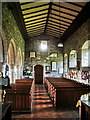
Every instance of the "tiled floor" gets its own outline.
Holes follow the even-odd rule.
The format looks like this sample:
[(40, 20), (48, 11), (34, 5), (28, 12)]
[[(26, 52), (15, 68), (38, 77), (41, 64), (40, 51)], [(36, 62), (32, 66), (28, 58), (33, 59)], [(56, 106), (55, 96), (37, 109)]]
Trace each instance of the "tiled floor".
[(14, 120), (41, 120), (45, 119), (47, 120), (51, 120), (55, 119), (53, 120), (59, 120), (57, 119), (62, 120), (79, 120), (78, 109), (76, 108), (74, 109), (70, 108), (66, 109), (68, 108), (59, 109), (55, 109), (53, 106), (53, 104), (52, 104), (50, 99), (44, 87), (44, 85), (36, 85), (35, 88), (34, 96), (32, 106), (32, 110), (30, 114), (16, 114), (18, 115), (14, 114), (12, 115), (13, 119)]

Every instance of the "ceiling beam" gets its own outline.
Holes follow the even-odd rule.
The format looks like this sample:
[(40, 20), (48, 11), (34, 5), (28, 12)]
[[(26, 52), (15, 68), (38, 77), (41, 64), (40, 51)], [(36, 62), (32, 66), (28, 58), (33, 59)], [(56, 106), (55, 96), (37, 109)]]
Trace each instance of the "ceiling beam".
[(39, 29), (44, 28), (44, 26), (40, 26), (42, 27), (39, 27), (27, 30), (28, 32), (35, 31)]
[(74, 2), (66, 2), (69, 4), (74, 5), (78, 7), (82, 8), (83, 6)]
[[(61, 26), (58, 26), (59, 25), (63, 25), (63, 26), (67, 27), (71, 24), (67, 25), (62, 23), (59, 23), (51, 19), (49, 21), (53, 23), (59, 24), (57, 25), (59, 28)], [(64, 21), (59, 21), (62, 22)]]
[(45, 31), (51, 32), (53, 35), (53, 33), (60, 36), (61, 33), (54, 31), (50, 29), (48, 29)]
[(38, 18), (33, 20), (25, 21), (25, 23), (36, 21), (42, 19), (46, 19), (46, 17), (40, 17), (42, 18)]
[(81, 11), (73, 22), (70, 26), (61, 37), (60, 39), (64, 42), (67, 38), (75, 32), (86, 20), (90, 18), (90, 11), (89, 13), (90, 9), (90, 2), (87, 2), (85, 6), (83, 7)]
[(46, 32), (48, 22), (51, 11), (52, 6), (52, 2), (50, 2), (49, 5), (48, 13), (46, 23), (44, 33)]
[(65, 7), (60, 4), (60, 5), (54, 3), (52, 4), (60, 8), (64, 8), (64, 9), (68, 10), (78, 13), (80, 12), (77, 10), (72, 9), (68, 7)]
[(57, 28), (49, 26), (48, 27), (47, 29), (49, 29), (59, 32), (61, 32), (60, 28), (58, 31)]
[(33, 33), (37, 33), (43, 30), (44, 32), (44, 29), (38, 29), (38, 32), (37, 30), (29, 32), (28, 33), (32, 34)]
[(31, 26), (28, 26), (29, 25), (31, 25), (36, 24), (41, 22), (45, 22), (45, 20), (42, 20), (37, 22), (31, 23), (27, 25), (27, 28)]
[(32, 14), (42, 12), (48, 10), (46, 7), (45, 9), (43, 9), (36, 11), (24, 14), (23, 15), (23, 16)]
[(23, 2), (25, 3), (20, 3), (20, 5), (26, 5), (30, 3), (35, 3), (33, 2)]
[[(54, 26), (53, 24), (49, 23), (48, 26), (50, 26), (52, 28), (56, 29), (57, 31), (61, 31), (62, 29), (61, 28), (63, 27), (59, 27), (59, 29)], [(65, 29), (64, 27), (65, 30), (62, 31), (64, 31), (68, 28)], [(53, 25), (53, 26), (52, 27), (52, 25)]]
[(55, 19), (55, 20), (64, 22), (68, 24), (71, 24), (73, 22), (70, 22), (63, 20), (57, 18), (51, 17), (49, 18), (54, 19)]
[(43, 13), (41, 14), (35, 15), (30, 17), (24, 18), (25, 20), (33, 18), (44, 15), (48, 14), (47, 13)]
[(8, 6), (8, 7), (11, 11), (15, 19), (20, 31), (22, 35), (25, 40), (29, 37), (28, 36), (25, 26), (24, 20), (22, 14), (21, 8), (20, 7), (20, 3), (18, 2), (7, 2)]
[(49, 32), (46, 31), (46, 34), (52, 36), (56, 38), (60, 38), (60, 36), (58, 36)]
[(72, 21), (74, 19), (69, 18), (59, 15), (52, 13), (51, 14), (60, 18), (64, 18), (64, 19)]
[[(53, 23), (50, 23), (48, 25), (50, 24), (51, 25), (55, 26), (55, 28), (57, 28), (58, 30), (62, 30), (60, 28), (68, 29), (57, 25), (54, 25)], [(58, 27), (58, 28), (57, 27)]]
[(70, 13), (67, 13), (60, 10), (60, 11), (56, 9), (52, 8), (53, 11), (54, 9), (54, 11), (62, 13), (73, 17), (75, 17), (77, 16)]
[(31, 30), (29, 29), (33, 30), (31, 29), (36, 29), (43, 26), (44, 28), (45, 24), (43, 24), (39, 26), (34, 27), (36, 26), (28, 28), (27, 30)]
[(41, 7), (45, 6), (44, 7), (48, 5), (49, 5), (49, 3), (47, 4), (46, 2), (45, 4), (32, 7), (23, 9), (21, 10), (24, 11), (29, 10)]
[[(30, 26), (27, 28), (37, 27), (37, 23), (36, 25)], [(38, 26), (41, 25), (45, 25), (45, 23), (42, 23), (38, 24)]]

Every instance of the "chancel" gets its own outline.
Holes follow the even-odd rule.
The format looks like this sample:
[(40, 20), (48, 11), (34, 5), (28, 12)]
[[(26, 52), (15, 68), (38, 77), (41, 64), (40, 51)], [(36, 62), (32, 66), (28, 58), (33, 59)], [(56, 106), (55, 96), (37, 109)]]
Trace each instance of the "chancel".
[(85, 1), (86, 0), (74, 1), (68, 0), (63, 2), (59, 0), (55, 1), (56, 0), (38, 0), (34, 1), (28, 0), (18, 0), (11, 1), (6, 0), (0, 3), (0, 19), (0, 66), (0, 108), (1, 106), (0, 120), (33, 120), (31, 119), (40, 120), (45, 119), (54, 120), (61, 119), (69, 120), (67, 119), (76, 120), (90, 120), (90, 4), (89, 0)]

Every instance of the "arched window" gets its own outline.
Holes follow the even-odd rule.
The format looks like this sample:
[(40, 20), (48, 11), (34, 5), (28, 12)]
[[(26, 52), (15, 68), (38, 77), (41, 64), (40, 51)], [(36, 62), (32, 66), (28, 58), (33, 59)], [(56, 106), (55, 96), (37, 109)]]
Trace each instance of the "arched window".
[(90, 67), (90, 40), (89, 40), (85, 42), (82, 47), (82, 67)]
[(67, 73), (68, 67), (68, 55), (66, 53), (64, 56), (64, 73)]
[(8, 48), (8, 61), (7, 62), (9, 66), (9, 74), (8, 74), (10, 79), (10, 83), (14, 83), (15, 79), (14, 73), (15, 59), (15, 54), (16, 48), (13, 40), (11, 40), (11, 41)]
[(72, 68), (76, 67), (77, 63), (77, 57), (76, 50), (72, 50), (70, 53), (69, 60), (69, 67)]

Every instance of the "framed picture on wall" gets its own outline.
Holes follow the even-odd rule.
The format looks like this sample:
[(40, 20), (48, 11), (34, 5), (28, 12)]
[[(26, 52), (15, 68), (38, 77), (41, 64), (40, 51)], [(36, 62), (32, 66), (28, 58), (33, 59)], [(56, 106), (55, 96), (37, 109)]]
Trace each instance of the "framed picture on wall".
[(50, 71), (50, 66), (47, 66), (45, 67), (46, 71)]
[(36, 57), (36, 53), (32, 51), (30, 53), (30, 58), (35, 58)]

